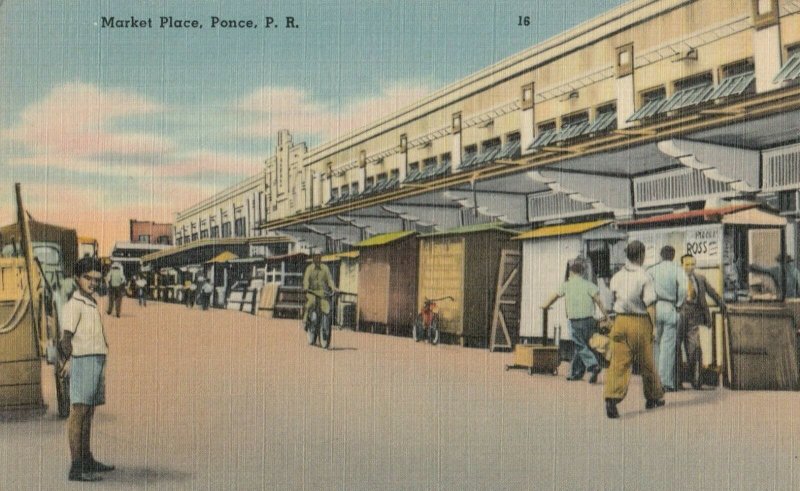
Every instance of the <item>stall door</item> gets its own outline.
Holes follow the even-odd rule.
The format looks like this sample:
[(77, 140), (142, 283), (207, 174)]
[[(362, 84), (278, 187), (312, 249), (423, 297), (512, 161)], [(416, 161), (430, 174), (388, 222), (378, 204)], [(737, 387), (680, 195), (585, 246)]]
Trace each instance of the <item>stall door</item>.
[[(565, 280), (567, 261), (574, 258), (581, 253), (581, 242), (579, 238), (557, 238), (553, 239), (530, 240), (523, 243), (523, 267), (520, 324), (520, 337), (542, 337), (542, 313), (540, 308)], [(563, 299), (559, 301), (550, 309), (548, 335), (553, 337), (555, 326), (560, 326), (561, 339), (569, 339), (569, 332)]]
[(359, 279), (359, 290), (358, 303), (360, 324), (386, 324), (388, 320), (389, 282), (390, 276), (390, 265), (384, 261), (367, 260), (362, 264)]
[(441, 298), (447, 296), (453, 297), (453, 301), (438, 301), (440, 321), (440, 327), (443, 332), (459, 335), (463, 334), (463, 305), (465, 248), (463, 239), (457, 238), (449, 239), (423, 240), (420, 244), (419, 285), (417, 311), (421, 310), (425, 298)]

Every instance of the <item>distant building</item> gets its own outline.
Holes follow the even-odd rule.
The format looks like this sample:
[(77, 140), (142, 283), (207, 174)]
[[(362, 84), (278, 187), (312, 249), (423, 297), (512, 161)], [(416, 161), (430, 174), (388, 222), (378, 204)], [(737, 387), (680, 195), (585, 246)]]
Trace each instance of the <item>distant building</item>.
[(130, 242), (137, 243), (169, 245), (173, 245), (172, 230), (172, 225), (168, 223), (157, 223), (150, 221), (139, 221), (131, 218), (130, 223)]
[(116, 262), (121, 264), (123, 268), (125, 276), (129, 279), (135, 274), (140, 272), (142, 264), (141, 257), (150, 254), (164, 250), (169, 248), (169, 244), (155, 244), (131, 242), (116, 242), (110, 256), (110, 260), (112, 263)]

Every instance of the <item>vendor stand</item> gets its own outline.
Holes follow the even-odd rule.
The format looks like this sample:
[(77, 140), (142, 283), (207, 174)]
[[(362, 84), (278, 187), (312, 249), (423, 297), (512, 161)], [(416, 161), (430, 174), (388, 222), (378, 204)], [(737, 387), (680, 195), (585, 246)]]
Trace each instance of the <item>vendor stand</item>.
[(410, 230), (376, 235), (355, 245), (359, 251), (358, 306), (357, 325), (360, 330), (377, 327), (389, 334), (410, 335), (416, 306), (417, 292), (418, 242), (416, 233)]
[[(565, 280), (568, 262), (579, 256), (586, 258), (590, 267), (586, 277), (600, 288), (601, 298), (610, 310), (608, 283), (616, 267), (624, 263), (624, 250), (627, 234), (617, 229), (608, 219), (541, 227), (518, 235), (514, 240), (522, 242), (522, 266), (520, 339), (529, 342), (543, 337), (543, 313), (541, 308)], [(561, 340), (570, 340), (570, 332), (563, 302), (549, 312), (550, 333), (559, 332)]]
[(495, 222), (458, 228), (420, 236), (419, 255), (419, 289), (415, 312), (421, 311), (425, 299), (451, 297), (452, 301), (438, 301), (439, 325), (443, 341), (457, 342), (464, 346), (487, 347), (494, 309), (498, 275), (502, 249), (518, 249), (518, 244), (509, 240), (517, 233), (505, 229)]
[(703, 368), (722, 370), (727, 383), (733, 388), (752, 389), (796, 389), (798, 382), (796, 347), (794, 343), (794, 322), (784, 300), (785, 295), (787, 268), (782, 258), (786, 258), (785, 235), (786, 219), (755, 204), (735, 204), (726, 207), (688, 211), (638, 219), (620, 223), (629, 233), (630, 238), (642, 241), (646, 247), (645, 267), (657, 263), (660, 249), (667, 244), (676, 249), (676, 263), (683, 254), (691, 253), (697, 261), (697, 269), (723, 297), (728, 307), (726, 322), (717, 314), (713, 326), (700, 330)]

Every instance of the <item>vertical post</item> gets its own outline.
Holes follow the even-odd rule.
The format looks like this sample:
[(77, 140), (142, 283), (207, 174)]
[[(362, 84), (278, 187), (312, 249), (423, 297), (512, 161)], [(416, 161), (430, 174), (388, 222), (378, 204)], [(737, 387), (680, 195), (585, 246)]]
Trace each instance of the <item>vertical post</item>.
[(461, 112), (457, 112), (452, 115), (452, 145), (451, 172), (454, 173), (458, 170), (461, 165), (462, 159), (462, 136), (461, 131), (462, 129)]
[(20, 241), (24, 256), (26, 268), (26, 273), (30, 303), (30, 309), (33, 328), (34, 346), (39, 353), (39, 340), (40, 336), (39, 327), (39, 319), (35, 316), (39, 310), (34, 292), (33, 272), (35, 267), (32, 248), (29, 223), (27, 214), (24, 209), (21, 194), (21, 183), (15, 183), (15, 190), (17, 210), (17, 219), (20, 230)]
[(616, 72), (617, 112), (617, 128), (625, 128), (632, 125), (626, 121), (632, 116), (635, 111), (635, 91), (633, 75), (634, 64), (633, 51), (633, 44), (627, 44), (616, 49), (616, 58), (615, 62)]
[(542, 317), (543, 339), (543, 346), (546, 346), (548, 342), (548, 308), (542, 308)]
[(521, 100), (520, 123), (520, 138), (521, 152), (525, 153), (528, 148), (532, 143), (534, 139), (534, 126), (535, 122), (534, 107), (534, 83), (525, 84), (521, 89)]
[(778, 9), (778, 0), (752, 0), (751, 5), (754, 29), (753, 36), (753, 47), (755, 71), (755, 85), (757, 93), (762, 93), (780, 87), (772, 83), (773, 79), (780, 69), (781, 63), (781, 36)]

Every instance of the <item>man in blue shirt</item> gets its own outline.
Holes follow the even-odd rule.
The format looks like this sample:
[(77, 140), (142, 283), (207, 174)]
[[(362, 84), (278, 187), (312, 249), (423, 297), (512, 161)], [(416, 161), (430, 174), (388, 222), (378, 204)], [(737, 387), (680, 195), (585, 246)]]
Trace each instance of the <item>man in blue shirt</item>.
[(667, 245), (660, 250), (661, 261), (647, 270), (652, 278), (657, 296), (654, 353), (657, 368), (663, 387), (665, 391), (675, 391), (677, 387), (676, 359), (678, 326), (680, 317), (679, 312), (686, 298), (687, 284), (686, 275), (679, 265), (674, 263), (675, 249)]
[(574, 260), (570, 266), (568, 280), (562, 284), (557, 293), (552, 296), (542, 307), (547, 310), (558, 298), (564, 297), (566, 304), (566, 312), (569, 319), (572, 340), (575, 347), (575, 352), (571, 365), (571, 370), (567, 380), (574, 381), (581, 380), (587, 370), (590, 374), (589, 383), (595, 383), (601, 369), (595, 355), (588, 345), (589, 340), (596, 329), (596, 322), (594, 318), (595, 304), (599, 307), (605, 318), (607, 318), (607, 314), (599, 298), (599, 291), (597, 286), (582, 277), (585, 267), (583, 261)]

